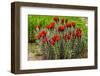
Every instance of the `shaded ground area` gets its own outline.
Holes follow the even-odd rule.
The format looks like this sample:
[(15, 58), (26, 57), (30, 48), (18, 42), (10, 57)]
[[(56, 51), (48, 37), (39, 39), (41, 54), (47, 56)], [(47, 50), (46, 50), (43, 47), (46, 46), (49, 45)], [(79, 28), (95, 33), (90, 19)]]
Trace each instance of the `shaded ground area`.
[(38, 45), (34, 43), (29, 43), (28, 46), (28, 60), (43, 60), (44, 58), (44, 57), (40, 49), (39, 45)]
[[(45, 58), (39, 46), (40, 45), (38, 45), (35, 43), (29, 43), (28, 46), (28, 60), (45, 60)], [(80, 55), (83, 57), (81, 58), (87, 58), (87, 54), (88, 54), (87, 50), (83, 50), (85, 51), (82, 51)]]

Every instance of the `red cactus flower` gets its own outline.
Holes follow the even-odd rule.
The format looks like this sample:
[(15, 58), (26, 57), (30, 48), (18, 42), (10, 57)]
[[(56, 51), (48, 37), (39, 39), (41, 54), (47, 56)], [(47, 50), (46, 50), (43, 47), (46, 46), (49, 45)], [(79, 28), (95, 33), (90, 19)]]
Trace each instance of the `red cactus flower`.
[(74, 22), (72, 22), (71, 25), (73, 27), (75, 27), (76, 23)]
[(50, 43), (53, 47), (55, 45), (55, 41), (51, 39), (50, 42)]
[(76, 32), (82, 32), (82, 31), (79, 27), (78, 29), (77, 27)]
[(46, 28), (50, 29), (54, 28), (55, 24), (55, 22), (51, 22), (50, 25), (46, 26)]
[(77, 32), (76, 35), (78, 38), (81, 38), (81, 33), (79, 32)]
[(71, 39), (71, 35), (69, 33), (67, 36), (68, 41), (69, 40)]
[(76, 31), (76, 36), (79, 38), (81, 38), (82, 33), (81, 35), (82, 30), (79, 28), (77, 28)]
[(53, 39), (52, 37), (53, 41), (59, 41), (60, 40), (60, 36), (58, 35), (54, 35)]
[(47, 25), (46, 28), (50, 29), (50, 25)]
[(61, 24), (64, 24), (64, 20), (66, 19), (62, 18), (61, 20)]
[(42, 37), (46, 36), (47, 32), (44, 30), (42, 30), (39, 34), (40, 37)]
[(55, 22), (51, 22), (50, 25), (54, 26), (55, 24)]
[(60, 19), (56, 16), (52, 19), (56, 22), (60, 21), (58, 20)]
[(40, 29), (40, 25), (38, 25), (34, 27), (37, 29)]
[(66, 34), (65, 36), (64, 34), (64, 40), (66, 41), (71, 39), (71, 35), (70, 34)]
[(66, 25), (64, 26), (68, 27), (66, 28), (71, 27), (71, 23), (66, 23)]
[(65, 27), (66, 26), (59, 26), (58, 29), (58, 31), (64, 31)]
[(55, 22), (51, 22), (50, 25), (51, 28), (54, 28), (55, 24)]
[(42, 43), (46, 43), (49, 39), (46, 37), (42, 39)]
[(64, 39), (67, 43), (67, 35), (68, 34), (64, 35)]

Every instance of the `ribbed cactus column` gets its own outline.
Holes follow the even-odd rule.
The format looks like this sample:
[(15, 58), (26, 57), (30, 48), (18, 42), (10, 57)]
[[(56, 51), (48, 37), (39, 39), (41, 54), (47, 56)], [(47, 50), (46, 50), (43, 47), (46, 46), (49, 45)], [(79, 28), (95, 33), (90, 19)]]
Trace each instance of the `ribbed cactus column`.
[(64, 57), (64, 42), (65, 41), (61, 40), (60, 47), (60, 59), (63, 59)]

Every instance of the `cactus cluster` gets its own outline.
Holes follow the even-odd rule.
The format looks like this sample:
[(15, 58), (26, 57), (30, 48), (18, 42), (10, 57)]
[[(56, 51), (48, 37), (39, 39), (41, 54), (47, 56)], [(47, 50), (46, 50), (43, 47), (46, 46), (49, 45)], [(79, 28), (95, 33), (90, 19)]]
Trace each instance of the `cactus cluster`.
[(34, 42), (38, 44), (38, 45), (41, 49), (41, 51), (44, 57), (44, 59), (50, 60), (55, 59), (66, 59), (79, 58), (83, 58), (84, 56), (82, 55), (83, 51), (87, 51), (87, 38), (84, 38), (84, 33), (82, 29), (78, 27), (77, 26), (77, 22), (73, 21), (69, 21), (68, 19), (64, 18), (60, 18), (57, 16), (56, 16), (52, 18), (52, 22), (51, 22), (47, 25), (45, 27), (41, 27), (41, 25), (37, 25), (33, 28), (36, 28), (34, 29), (37, 33), (34, 36)]

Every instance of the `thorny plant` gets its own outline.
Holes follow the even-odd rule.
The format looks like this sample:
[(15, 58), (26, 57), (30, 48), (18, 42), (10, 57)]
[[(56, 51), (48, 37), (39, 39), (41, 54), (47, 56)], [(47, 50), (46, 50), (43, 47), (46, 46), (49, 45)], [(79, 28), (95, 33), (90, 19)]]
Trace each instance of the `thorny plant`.
[(81, 53), (82, 51), (87, 50), (87, 45), (85, 44), (86, 40), (84, 39), (83, 32), (81, 28), (76, 27), (76, 22), (69, 22), (68, 19), (62, 18), (63, 19), (58, 19), (60, 18), (56, 16), (53, 18), (53, 22), (52, 22), (48, 25), (43, 28), (42, 29), (40, 25), (35, 26), (35, 31), (39, 32), (35, 35), (35, 39), (40, 47), (41, 47), (41, 50), (46, 60), (47, 59), (65, 59), (78, 58), (82, 58)]

